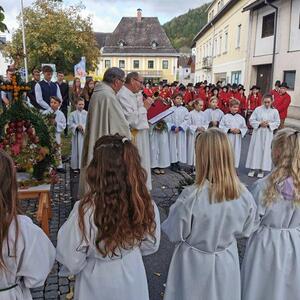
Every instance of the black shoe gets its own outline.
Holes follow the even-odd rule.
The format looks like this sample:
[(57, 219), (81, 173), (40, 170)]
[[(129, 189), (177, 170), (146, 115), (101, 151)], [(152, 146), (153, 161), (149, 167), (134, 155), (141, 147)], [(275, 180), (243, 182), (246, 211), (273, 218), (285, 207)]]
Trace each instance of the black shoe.
[(170, 167), (171, 170), (175, 172), (177, 171), (177, 167), (175, 163), (172, 163)]
[(70, 157), (62, 157), (62, 162), (65, 163), (70, 161)]
[(64, 174), (66, 173), (66, 170), (62, 168), (58, 168), (55, 170), (59, 173)]
[(179, 163), (180, 162), (176, 163), (177, 172), (178, 171), (182, 171), (182, 169)]

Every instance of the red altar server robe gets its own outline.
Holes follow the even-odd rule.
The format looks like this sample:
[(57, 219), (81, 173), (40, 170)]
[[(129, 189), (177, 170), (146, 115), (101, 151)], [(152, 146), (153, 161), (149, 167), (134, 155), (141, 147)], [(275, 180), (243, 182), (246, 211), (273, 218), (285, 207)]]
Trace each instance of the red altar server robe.
[(219, 107), (225, 114), (229, 112), (229, 104), (230, 94), (228, 92), (220, 91), (219, 96)]
[(163, 98), (164, 99), (170, 98), (171, 97), (169, 89), (168, 91), (163, 90), (163, 91), (160, 92), (159, 96)]
[(280, 97), (280, 95), (278, 91), (274, 89), (272, 90), (271, 90), (270, 94), (273, 96), (274, 100), (274, 102), (278, 101), (278, 100)]
[(240, 108), (239, 112), (241, 113), (246, 110), (247, 110), (247, 100), (246, 96), (239, 93), (240, 94), (236, 96), (236, 99), (240, 101)]
[(288, 108), (291, 102), (291, 98), (289, 94), (288, 93), (284, 93), (286, 94), (279, 95), (273, 103), (273, 106), (279, 111), (280, 119), (282, 120), (286, 118), (287, 116)]
[(253, 94), (249, 95), (248, 98), (247, 109), (252, 110), (250, 111), (254, 111), (257, 107), (261, 106), (262, 102), (262, 95), (259, 93), (255, 95)]
[(148, 90), (148, 88), (144, 88), (143, 92), (144, 90), (144, 92), (147, 96), (148, 97), (152, 97), (153, 96), (153, 92), (152, 89), (149, 88)]
[(192, 101), (193, 101), (194, 97), (194, 92), (192, 91), (186, 90), (183, 96), (184, 103), (187, 104)]

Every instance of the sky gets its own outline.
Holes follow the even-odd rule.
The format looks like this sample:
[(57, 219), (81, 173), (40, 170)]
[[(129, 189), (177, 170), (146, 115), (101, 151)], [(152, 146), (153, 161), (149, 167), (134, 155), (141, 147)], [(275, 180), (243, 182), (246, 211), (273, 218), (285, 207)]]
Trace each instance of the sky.
[[(188, 11), (189, 9), (198, 7), (205, 3), (210, 2), (207, 0), (143, 0), (138, 1), (130, 0), (63, 0), (64, 5), (72, 5), (82, 3), (85, 7), (83, 14), (86, 16), (91, 16), (93, 24), (94, 31), (101, 32), (112, 32), (120, 20), (124, 16), (136, 16), (136, 10), (140, 7), (143, 11), (143, 16), (157, 16), (162, 24), (163, 24), (171, 19)], [(11, 33), (19, 26), (16, 18), (20, 12), (21, 9), (20, 0), (1, 0), (1, 5), (5, 12), (5, 22), (10, 32), (7, 36), (9, 40)], [(24, 4), (24, 7), (30, 6), (35, 0), (23, 0)]]

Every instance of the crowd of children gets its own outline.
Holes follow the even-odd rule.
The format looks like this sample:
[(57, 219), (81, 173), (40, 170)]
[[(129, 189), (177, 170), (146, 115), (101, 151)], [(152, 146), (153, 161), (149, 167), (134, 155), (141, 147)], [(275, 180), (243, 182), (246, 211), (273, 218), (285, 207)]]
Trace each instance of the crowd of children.
[[(276, 82), (276, 86), (272, 93), (262, 96), (259, 91), (259, 87), (253, 86), (250, 90), (250, 94), (247, 98), (244, 93), (244, 86), (235, 84), (221, 87), (212, 85), (206, 87), (204, 82), (194, 87), (173, 84), (169, 87), (168, 85), (161, 85), (151, 88), (148, 83), (143, 91), (145, 95), (154, 97), (156, 105), (163, 102), (166, 107), (174, 106), (171, 114), (152, 126), (150, 130), (151, 166), (155, 174), (164, 174), (163, 169), (169, 166), (174, 170), (180, 170), (180, 163), (195, 167), (194, 142), (197, 135), (212, 127), (218, 127), (227, 133), (235, 154), (235, 168), (239, 167), (241, 152), (242, 139), (248, 131), (252, 136), (247, 158), (246, 166), (249, 170), (248, 176), (252, 177), (257, 173), (257, 178), (262, 178), (265, 172), (271, 171), (271, 143), (275, 130), (284, 125), (282, 110), (278, 112), (278, 108), (280, 102), (279, 98), (289, 97), (286, 91), (288, 85)], [(284, 109), (287, 110), (290, 101), (283, 101)], [(164, 140), (164, 146), (160, 147), (158, 141)]]
[[(156, 174), (164, 174), (163, 169), (171, 165), (173, 169), (179, 170), (181, 162), (196, 167), (196, 183), (185, 189), (170, 209), (169, 215), (161, 226), (171, 242), (176, 244), (169, 270), (164, 300), (194, 300), (199, 299), (222, 300), (266, 300), (298, 299), (300, 292), (299, 280), (300, 276), (299, 248), (300, 242), (300, 133), (293, 129), (281, 129), (274, 135), (275, 130), (284, 125), (285, 111), (290, 100), (286, 92), (287, 84), (281, 84), (282, 91), (260, 96), (258, 87), (253, 87), (250, 97), (245, 98), (243, 86), (220, 87), (199, 84), (197, 93), (193, 86), (163, 86), (161, 91), (153, 91), (150, 86), (146, 86), (144, 93), (169, 107), (173, 106), (172, 113), (150, 127), (151, 162)], [(135, 144), (123, 136), (102, 136), (95, 144), (93, 158), (86, 171), (87, 192), (81, 200), (76, 203), (67, 221), (59, 230), (57, 241), (56, 258), (61, 264), (60, 276), (76, 275), (74, 299), (139, 300), (149, 300), (147, 279), (142, 257), (156, 252), (159, 247), (161, 234), (159, 212), (146, 187), (147, 173), (141, 166), (141, 160)], [(54, 263), (55, 249), (44, 233), (19, 211), (17, 197), (17, 186), (15, 168), (11, 159), (4, 151), (0, 151), (0, 213), (0, 299), (32, 299), (28, 289), (43, 285)], [(72, 131), (72, 150), (71, 169), (79, 169), (87, 113), (84, 109), (84, 101), (77, 98), (75, 111), (70, 114), (68, 124)], [(246, 167), (250, 169), (249, 176), (264, 177), (264, 171), (272, 171), (268, 176), (256, 182), (250, 192), (240, 181), (235, 170), (239, 166), (242, 138), (249, 128), (253, 130), (247, 158)], [(66, 119), (59, 110), (60, 98), (51, 97), (49, 110), (44, 114), (51, 114), (56, 128), (56, 142), (60, 145), (60, 136), (66, 125)], [(243, 237), (249, 237), (241, 272), (236, 240)]]
[[(235, 170), (235, 160), (229, 139), (222, 129), (214, 128), (203, 131), (204, 127), (200, 127), (201, 134), (196, 137), (196, 183), (186, 188), (172, 206), (168, 218), (162, 223), (162, 229), (176, 246), (170, 264), (164, 300), (194, 300), (199, 299), (222, 300), (266, 300), (298, 299), (300, 292), (299, 280), (300, 276), (300, 235), (300, 208), (300, 132), (289, 128), (278, 131), (273, 140), (271, 157), (274, 167), (269, 176), (257, 181), (250, 192), (240, 181)], [(147, 280), (142, 257), (158, 251), (160, 240), (160, 225), (159, 212), (146, 187), (147, 173), (142, 167), (137, 148), (126, 138), (116, 135), (101, 137), (95, 144), (92, 160), (87, 169), (88, 192), (75, 205), (66, 223), (60, 228), (57, 240), (56, 259), (61, 263), (60, 276), (76, 275), (74, 299), (139, 300), (149, 300)], [(32, 300), (29, 289), (43, 285), (54, 263), (55, 249), (44, 233), (27, 217), (21, 214), (18, 208), (16, 173), (13, 161), (4, 151), (0, 150), (0, 205), (0, 245), (2, 249), (0, 256), (0, 299)], [(249, 237), (241, 272), (236, 240), (243, 237)]]

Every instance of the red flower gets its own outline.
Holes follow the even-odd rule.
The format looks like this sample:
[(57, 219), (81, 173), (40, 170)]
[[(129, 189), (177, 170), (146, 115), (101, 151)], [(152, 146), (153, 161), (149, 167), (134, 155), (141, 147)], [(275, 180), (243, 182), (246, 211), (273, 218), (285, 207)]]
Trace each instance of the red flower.
[(21, 149), (21, 145), (19, 144), (15, 144), (11, 146), (11, 151), (14, 156), (16, 156), (20, 154)]

